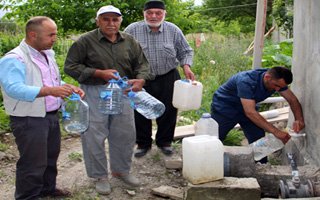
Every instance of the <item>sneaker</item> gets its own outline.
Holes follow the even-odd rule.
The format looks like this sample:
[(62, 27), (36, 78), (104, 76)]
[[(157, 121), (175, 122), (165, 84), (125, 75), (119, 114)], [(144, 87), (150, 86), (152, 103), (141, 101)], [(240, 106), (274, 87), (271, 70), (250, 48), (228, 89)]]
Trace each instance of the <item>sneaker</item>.
[(130, 187), (134, 187), (135, 188), (140, 186), (141, 184), (139, 180), (134, 176), (130, 174), (126, 175), (116, 175), (116, 176), (114, 175), (115, 178), (117, 178)]
[(161, 150), (162, 153), (168, 156), (172, 155), (173, 153), (173, 148), (170, 146), (159, 146), (161, 147), (157, 147)]
[(141, 148), (139, 147), (135, 150), (134, 155), (136, 158), (137, 158), (145, 156), (147, 153), (151, 148)]
[(97, 193), (104, 195), (107, 195), (111, 193), (111, 188), (110, 184), (107, 179), (98, 179), (95, 184), (95, 188)]

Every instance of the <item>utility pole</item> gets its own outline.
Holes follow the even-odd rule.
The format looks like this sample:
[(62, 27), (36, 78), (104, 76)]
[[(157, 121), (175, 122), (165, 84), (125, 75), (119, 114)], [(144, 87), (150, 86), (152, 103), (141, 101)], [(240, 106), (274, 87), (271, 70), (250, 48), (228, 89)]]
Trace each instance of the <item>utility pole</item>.
[(253, 61), (253, 63), (252, 68), (255, 69), (261, 68), (262, 66), (261, 59), (262, 61), (262, 52), (264, 44), (264, 34), (266, 22), (267, 2), (267, 0), (259, 0), (257, 1), (256, 16), (255, 33), (254, 42)]

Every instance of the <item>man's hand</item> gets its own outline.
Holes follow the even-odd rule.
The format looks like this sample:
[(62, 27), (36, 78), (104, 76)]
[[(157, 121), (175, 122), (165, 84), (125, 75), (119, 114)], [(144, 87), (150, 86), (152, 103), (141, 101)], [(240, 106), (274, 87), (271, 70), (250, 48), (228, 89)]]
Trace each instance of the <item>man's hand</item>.
[(132, 89), (132, 91), (141, 91), (143, 86), (144, 86), (145, 82), (145, 80), (143, 79), (130, 79), (129, 81), (128, 79), (128, 84), (132, 85), (133, 86), (129, 89), (127, 89), (127, 92)]
[(115, 76), (114, 73), (118, 71), (114, 69), (108, 69), (104, 70), (96, 69), (95, 74), (94, 72), (94, 77), (97, 77), (102, 79), (108, 82), (109, 80), (113, 79), (117, 79), (120, 77)]
[(279, 130), (273, 133), (273, 134), (285, 144), (286, 144), (291, 137), (288, 133), (284, 131)]
[(82, 99), (86, 93), (80, 88), (69, 84), (65, 84), (61, 86), (49, 87), (46, 86), (41, 88), (39, 93), (37, 97), (43, 97), (51, 95), (51, 96), (65, 98), (72, 94), (73, 92), (79, 94)]
[(69, 86), (72, 90), (73, 92), (79, 94), (82, 99), (85, 95), (85, 92), (80, 88), (70, 84), (63, 84)]
[(191, 79), (193, 82), (195, 79), (195, 78), (194, 74), (191, 70), (189, 65), (184, 65), (183, 68), (186, 79)]
[(292, 128), (294, 132), (299, 133), (305, 126), (304, 121), (299, 120), (295, 120), (292, 125)]

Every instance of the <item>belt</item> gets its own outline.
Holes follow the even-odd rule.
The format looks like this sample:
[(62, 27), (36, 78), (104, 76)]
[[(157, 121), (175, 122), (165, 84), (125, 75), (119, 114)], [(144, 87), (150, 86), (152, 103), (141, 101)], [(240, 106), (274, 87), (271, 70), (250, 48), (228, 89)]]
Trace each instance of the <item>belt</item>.
[(46, 112), (46, 114), (55, 114), (59, 111), (57, 110), (52, 111)]

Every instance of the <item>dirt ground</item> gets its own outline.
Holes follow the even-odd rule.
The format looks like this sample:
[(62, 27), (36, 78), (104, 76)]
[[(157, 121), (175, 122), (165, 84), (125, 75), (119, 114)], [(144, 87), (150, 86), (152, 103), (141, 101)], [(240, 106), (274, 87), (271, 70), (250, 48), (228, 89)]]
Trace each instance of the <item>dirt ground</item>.
[[(123, 200), (127, 199), (144, 200), (156, 200), (165, 199), (151, 193), (151, 189), (159, 187), (164, 185), (182, 189), (188, 184), (182, 176), (181, 170), (169, 170), (164, 167), (164, 159), (173, 159), (181, 157), (181, 146), (175, 145), (176, 146), (174, 155), (170, 157), (164, 156), (156, 146), (153, 146), (152, 150), (145, 156), (141, 158), (133, 158), (132, 169), (132, 173), (139, 178), (143, 185), (138, 189), (134, 191), (125, 189), (119, 180), (110, 177), (110, 181), (112, 188), (112, 194), (104, 196), (97, 194), (94, 189), (93, 181), (88, 178), (85, 171), (84, 162), (82, 158), (82, 149), (80, 139), (78, 136), (74, 136), (63, 139), (61, 151), (58, 162), (58, 172), (57, 183), (58, 187), (67, 188), (71, 190), (74, 194), (74, 197), (68, 199), (75, 199), (114, 200)], [(14, 199), (15, 166), (17, 160), (19, 156), (14, 141), (12, 134), (6, 134), (4, 140), (10, 145), (10, 149), (0, 157), (0, 200), (7, 200)]]

